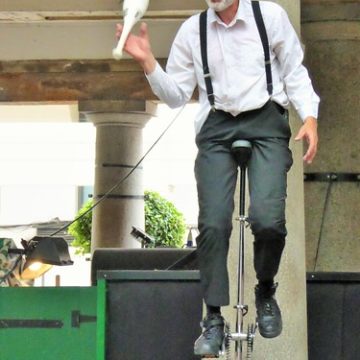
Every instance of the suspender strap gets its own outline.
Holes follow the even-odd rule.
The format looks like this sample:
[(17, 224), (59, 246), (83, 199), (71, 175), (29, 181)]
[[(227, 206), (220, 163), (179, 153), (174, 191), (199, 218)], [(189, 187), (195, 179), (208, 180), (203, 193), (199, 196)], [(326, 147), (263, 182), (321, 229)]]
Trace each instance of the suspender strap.
[(205, 11), (200, 14), (200, 36), (201, 52), (203, 67), (204, 78), (207, 92), (208, 99), (213, 110), (215, 110), (215, 100), (211, 77), (208, 64), (207, 47), (207, 11)]
[[(273, 93), (273, 88), (272, 75), (270, 55), (270, 48), (267, 34), (263, 18), (260, 7), (259, 1), (251, 1), (255, 19), (256, 23), (260, 36), (264, 52), (267, 89), (270, 97)], [(200, 14), (200, 37), (201, 53), (203, 68), (204, 77), (208, 99), (213, 110), (215, 110), (215, 100), (211, 77), (208, 64), (207, 47), (207, 11), (205, 11)]]
[(265, 65), (267, 84), (267, 90), (270, 96), (271, 96), (273, 92), (272, 73), (271, 69), (270, 50), (268, 38), (263, 18), (260, 7), (259, 1), (251, 1), (256, 23), (260, 36), (262, 44), (264, 51), (265, 61)]

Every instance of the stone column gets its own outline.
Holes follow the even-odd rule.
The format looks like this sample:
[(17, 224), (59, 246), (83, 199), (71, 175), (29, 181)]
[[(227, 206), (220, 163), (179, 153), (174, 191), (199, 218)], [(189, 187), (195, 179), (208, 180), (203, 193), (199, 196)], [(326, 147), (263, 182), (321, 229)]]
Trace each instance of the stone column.
[[(283, 332), (277, 339), (263, 339), (258, 332), (255, 339), (253, 360), (308, 360), (307, 344), (306, 280), (305, 255), (303, 171), (303, 163), (302, 159), (303, 151), (302, 145), (292, 140), (290, 146), (293, 152), (294, 164), (288, 177), (287, 222), (288, 234), (286, 247), (284, 251), (278, 276), (275, 280), (279, 282), (279, 286), (276, 296), (282, 311), (283, 319)], [(249, 311), (244, 320), (244, 328), (246, 332), (248, 324), (255, 323), (256, 313), (254, 298), (254, 286), (257, 282), (253, 266), (253, 236), (248, 228), (245, 235), (245, 304), (249, 304)], [(231, 291), (231, 305), (224, 310), (225, 317), (232, 323), (232, 331), (235, 330), (236, 311), (231, 307), (237, 303), (237, 272), (239, 237), (239, 223), (234, 221), (228, 262), (230, 275)], [(299, 34), (300, 14), (300, 1), (278, 1), (287, 11), (292, 22)], [(297, 133), (301, 123), (294, 111), (290, 111), (291, 123), (293, 136)], [(235, 197), (236, 207), (234, 217), (238, 216), (239, 192), (239, 186)], [(244, 360), (247, 353), (243, 353)]]
[[(320, 144), (317, 159), (307, 170), (307, 172), (334, 173), (349, 173), (360, 174), (360, 129), (359, 125), (360, 115), (360, 21), (359, 17), (360, 1), (352, 0), (321, 1), (307, 0), (302, 3), (302, 32), (307, 51), (305, 60), (310, 71), (313, 75), (315, 85), (322, 101), (320, 106), (319, 129)], [(325, 207), (329, 184), (324, 182), (305, 182), (306, 227), (307, 265), (309, 271), (346, 272), (358, 272), (360, 253), (359, 228), (360, 217), (359, 208), (360, 199), (359, 182), (344, 182), (340, 181), (332, 183), (326, 208)]]
[[(96, 125), (96, 150), (94, 196), (95, 202), (132, 171), (143, 155), (142, 136), (142, 130), (144, 126), (154, 113), (149, 107), (145, 108), (145, 103), (141, 102), (131, 110), (143, 110), (122, 112), (125, 108), (129, 111), (128, 104), (121, 106), (117, 103), (115, 107), (109, 103), (99, 108), (95, 111), (86, 111), (86, 117)], [(92, 252), (97, 248), (135, 248), (140, 247), (140, 243), (130, 235), (133, 225), (144, 230), (144, 194), (141, 164), (129, 177), (113, 190), (93, 211), (92, 230)]]

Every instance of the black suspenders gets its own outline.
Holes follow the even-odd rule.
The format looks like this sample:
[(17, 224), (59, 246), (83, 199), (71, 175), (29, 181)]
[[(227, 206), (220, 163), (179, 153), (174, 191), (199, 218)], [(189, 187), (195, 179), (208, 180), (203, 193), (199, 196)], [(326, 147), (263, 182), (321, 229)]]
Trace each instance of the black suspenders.
[(207, 11), (205, 11), (200, 14), (200, 34), (201, 52), (203, 67), (204, 77), (207, 93), (208, 99), (211, 106), (212, 110), (215, 110), (215, 99), (213, 89), (210, 72), (208, 66), (207, 45)]
[(270, 47), (266, 30), (262, 14), (260, 8), (259, 1), (252, 1), (252, 6), (257, 26), (260, 36), (263, 48), (264, 49), (265, 65), (267, 84), (267, 90), (270, 96), (271, 96), (273, 92), (272, 73), (271, 68), (270, 51)]
[[(262, 44), (264, 51), (265, 65), (267, 86), (267, 90), (270, 96), (272, 95), (273, 91), (272, 75), (270, 55), (270, 48), (267, 34), (263, 18), (261, 12), (260, 8), (259, 1), (252, 1), (252, 6), (256, 23), (260, 36)], [(200, 35), (201, 53), (203, 65), (203, 69), (206, 88), (209, 101), (211, 106), (214, 111), (215, 109), (215, 100), (211, 78), (209, 70), (207, 52), (207, 11), (205, 11), (200, 14)]]

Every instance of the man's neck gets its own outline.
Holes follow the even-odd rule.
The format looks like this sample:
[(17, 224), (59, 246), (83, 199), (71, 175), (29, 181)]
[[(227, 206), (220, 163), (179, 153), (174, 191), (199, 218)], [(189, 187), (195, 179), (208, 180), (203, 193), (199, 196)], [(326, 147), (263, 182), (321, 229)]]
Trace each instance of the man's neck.
[(229, 24), (230, 24), (236, 15), (237, 13), (240, 1), (241, 0), (235, 0), (233, 4), (231, 6), (224, 10), (220, 12), (217, 12), (217, 14), (224, 23), (228, 25)]

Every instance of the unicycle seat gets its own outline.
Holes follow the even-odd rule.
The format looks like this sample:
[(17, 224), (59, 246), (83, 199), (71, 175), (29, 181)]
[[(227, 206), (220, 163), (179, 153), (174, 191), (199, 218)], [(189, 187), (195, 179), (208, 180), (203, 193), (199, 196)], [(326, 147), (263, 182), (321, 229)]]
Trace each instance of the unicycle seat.
[(251, 156), (252, 148), (251, 142), (247, 140), (237, 140), (233, 142), (231, 146), (231, 150), (237, 161), (240, 167), (246, 167), (249, 160)]

